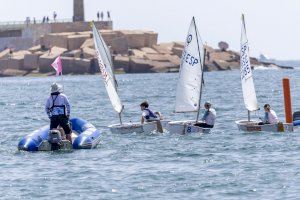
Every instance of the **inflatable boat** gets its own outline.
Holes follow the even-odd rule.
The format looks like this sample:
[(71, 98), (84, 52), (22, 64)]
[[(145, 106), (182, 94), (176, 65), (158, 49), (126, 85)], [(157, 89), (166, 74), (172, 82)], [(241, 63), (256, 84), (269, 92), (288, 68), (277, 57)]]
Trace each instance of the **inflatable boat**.
[(85, 121), (79, 118), (73, 118), (70, 120), (72, 131), (72, 138), (73, 144), (66, 140), (62, 140), (61, 144), (60, 144), (58, 149), (53, 149), (49, 141), (49, 135), (50, 129), (49, 125), (43, 127), (37, 130), (26, 136), (19, 142), (18, 147), (19, 150), (30, 151), (48, 151), (61, 149), (65, 150), (78, 149), (91, 149), (96, 147), (100, 141), (100, 133), (92, 124)]

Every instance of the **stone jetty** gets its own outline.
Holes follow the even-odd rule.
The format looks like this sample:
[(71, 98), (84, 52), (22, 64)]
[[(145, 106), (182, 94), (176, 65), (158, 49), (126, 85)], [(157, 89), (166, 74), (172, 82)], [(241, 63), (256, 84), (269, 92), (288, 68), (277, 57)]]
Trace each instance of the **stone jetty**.
[[(63, 74), (93, 74), (99, 72), (98, 64), (94, 48), (92, 31), (83, 31), (81, 32), (73, 32), (51, 33), (42, 35), (39, 40), (39, 44), (24, 50), (15, 51), (10, 49), (4, 49), (0, 54), (0, 76), (21, 76), (35, 74), (42, 74), (49, 75), (54, 73), (51, 64), (57, 56), (61, 56), (63, 65)], [(157, 43), (158, 34), (154, 31), (138, 30), (100, 30), (101, 34), (109, 47), (113, 57), (114, 67), (116, 71), (123, 73), (151, 73), (178, 72), (180, 64), (180, 59), (184, 46), (184, 42)], [(207, 51), (205, 67), (205, 71), (226, 70), (239, 69), (239, 53), (223, 48), (224, 44), (221, 48), (215, 49), (209, 46), (206, 46)], [(272, 63), (261, 63), (255, 58), (251, 58), (251, 65), (273, 66), (278, 66)]]

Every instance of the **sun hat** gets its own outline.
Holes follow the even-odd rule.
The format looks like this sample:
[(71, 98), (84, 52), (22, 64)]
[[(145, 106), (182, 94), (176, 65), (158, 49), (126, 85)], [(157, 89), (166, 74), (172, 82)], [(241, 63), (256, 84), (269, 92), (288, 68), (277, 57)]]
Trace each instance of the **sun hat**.
[(62, 92), (62, 86), (60, 84), (54, 83), (51, 85), (51, 93), (60, 92)]

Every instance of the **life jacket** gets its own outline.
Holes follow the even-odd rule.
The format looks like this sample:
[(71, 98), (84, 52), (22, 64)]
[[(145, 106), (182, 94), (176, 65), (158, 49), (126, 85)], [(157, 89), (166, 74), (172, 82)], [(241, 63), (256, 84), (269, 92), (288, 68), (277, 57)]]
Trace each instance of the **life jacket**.
[[(60, 94), (61, 93), (56, 92), (58, 93), (51, 93), (52, 103), (52, 105), (49, 110), (50, 111), (50, 115), (53, 116), (57, 116), (62, 115), (66, 116), (66, 106), (64, 105), (55, 105), (55, 101)], [(53, 97), (54, 95), (55, 97), (55, 98)]]
[(144, 117), (147, 119), (145, 120), (153, 120), (154, 118), (154, 120), (158, 118), (150, 109), (146, 108), (144, 110), (148, 111), (148, 115)]

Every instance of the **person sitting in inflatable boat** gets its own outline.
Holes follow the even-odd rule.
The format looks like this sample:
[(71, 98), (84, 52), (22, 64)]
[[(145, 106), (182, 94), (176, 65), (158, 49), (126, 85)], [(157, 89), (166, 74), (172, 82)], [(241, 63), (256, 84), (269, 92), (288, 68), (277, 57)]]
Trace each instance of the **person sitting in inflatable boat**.
[(149, 109), (149, 105), (147, 101), (145, 101), (140, 104), (140, 105), (142, 113), (141, 123), (143, 124), (145, 122), (157, 121), (162, 120), (162, 117), (160, 113), (158, 112), (153, 112)]
[(265, 116), (262, 123), (261, 121), (259, 124), (259, 125), (270, 124), (275, 124), (279, 123), (279, 120), (277, 116), (275, 111), (270, 108), (272, 107), (268, 104), (265, 104), (264, 107), (265, 112)]
[(51, 94), (46, 101), (45, 110), (50, 120), (50, 130), (57, 129), (58, 125), (62, 127), (66, 136), (66, 139), (70, 141), (72, 144), (72, 139), (71, 134), (72, 132), (71, 127), (69, 122), (70, 110), (70, 104), (68, 99), (66, 95), (62, 93), (62, 86), (54, 82), (51, 86)]
[(214, 108), (212, 108), (212, 104), (209, 102), (205, 102), (204, 106), (206, 110), (202, 118), (202, 121), (204, 122), (199, 122), (194, 125), (197, 126), (204, 128), (213, 128), (215, 123), (216, 116), (216, 112)]

